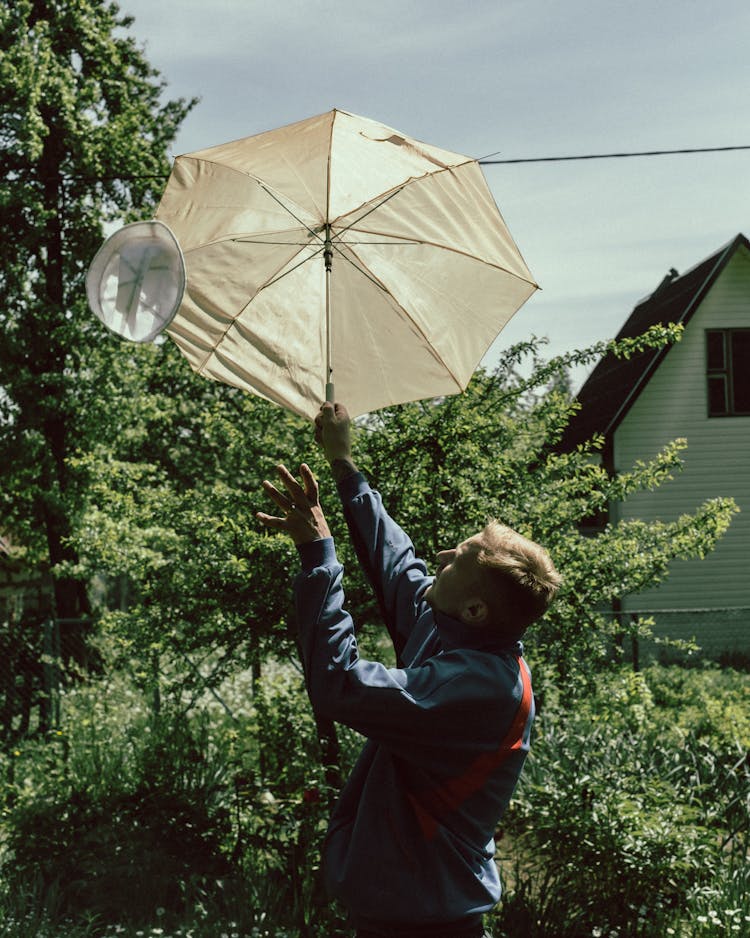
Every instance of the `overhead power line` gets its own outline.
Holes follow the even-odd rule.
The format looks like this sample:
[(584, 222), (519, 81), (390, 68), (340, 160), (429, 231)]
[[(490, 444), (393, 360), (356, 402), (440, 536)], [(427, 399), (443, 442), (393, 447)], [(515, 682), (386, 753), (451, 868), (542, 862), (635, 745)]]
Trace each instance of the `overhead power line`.
[(688, 154), (745, 150), (750, 150), (750, 145), (731, 146), (642, 151), (559, 156), (501, 159), (480, 158), (477, 162), (481, 165), (492, 165), (507, 164), (553, 162), (585, 160), (659, 156), (665, 155)]
[[(540, 163), (645, 157), (738, 151), (750, 150), (750, 144), (729, 146), (640, 151), (556, 156), (509, 158), (494, 158), (494, 153), (476, 160), (481, 166), (533, 163)], [(104, 182), (156, 179), (166, 179), (169, 174), (156, 173), (120, 175), (92, 175), (76, 173), (64, 175), (64, 179), (85, 179)], [(30, 169), (11, 171), (17, 175), (30, 172)]]
[[(740, 145), (716, 147), (689, 148), (592, 154), (556, 156), (497, 159), (491, 158), (497, 154), (491, 154), (476, 161), (481, 165), (492, 165), (572, 161), (658, 156), (724, 152), (733, 151), (750, 150), (750, 145)], [(107, 179), (144, 178), (165, 178), (154, 175), (143, 175), (141, 176), (119, 177), (101, 177)]]

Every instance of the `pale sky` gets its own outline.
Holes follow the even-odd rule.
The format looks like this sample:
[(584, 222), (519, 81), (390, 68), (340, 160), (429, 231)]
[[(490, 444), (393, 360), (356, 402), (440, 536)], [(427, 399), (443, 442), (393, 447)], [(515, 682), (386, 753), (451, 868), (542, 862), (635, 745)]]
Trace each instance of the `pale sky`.
[[(522, 158), (647, 150), (750, 145), (750, 4), (743, 0), (711, 4), (701, 0), (264, 0), (120, 0), (121, 11), (136, 17), (131, 31), (168, 84), (167, 96), (201, 97), (176, 140), (173, 156), (250, 135), (337, 108), (380, 121), (413, 138), (476, 157)], [(514, 238), (542, 290), (528, 301), (495, 342), (495, 350), (532, 335), (548, 336), (552, 355), (615, 336), (637, 301), (654, 290), (671, 266), (683, 273), (740, 233), (750, 236), (750, 150), (740, 152), (485, 167), (485, 175)]]

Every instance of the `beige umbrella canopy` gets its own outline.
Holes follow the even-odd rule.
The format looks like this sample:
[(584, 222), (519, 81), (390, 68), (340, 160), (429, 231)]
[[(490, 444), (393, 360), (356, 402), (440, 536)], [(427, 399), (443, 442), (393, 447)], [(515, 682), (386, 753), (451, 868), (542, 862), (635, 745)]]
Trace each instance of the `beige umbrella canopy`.
[(167, 331), (199, 374), (249, 390), (307, 417), (313, 417), (335, 381), (336, 396), (356, 415), (392, 404), (463, 391), (487, 347), (537, 287), (501, 217), (476, 160), (409, 139), (379, 123), (336, 110), (279, 129), (177, 157), (156, 216), (175, 234), (185, 257), (188, 279), (183, 301)]

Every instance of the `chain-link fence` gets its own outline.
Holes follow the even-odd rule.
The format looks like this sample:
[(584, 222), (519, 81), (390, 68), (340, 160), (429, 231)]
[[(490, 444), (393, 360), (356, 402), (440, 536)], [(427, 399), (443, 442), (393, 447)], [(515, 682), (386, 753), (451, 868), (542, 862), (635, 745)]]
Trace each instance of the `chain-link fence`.
[(746, 669), (750, 664), (750, 607), (725, 607), (721, 608), (655, 609), (630, 609), (616, 613), (623, 627), (623, 635), (629, 635), (634, 624), (644, 620), (652, 620), (653, 638), (626, 638), (623, 642), (624, 649), (636, 665), (656, 660), (665, 663), (707, 660), (727, 665), (736, 665)]
[(45, 732), (59, 727), (61, 719), (60, 704), (64, 673), (79, 670), (86, 672), (92, 666), (92, 654), (87, 641), (92, 622), (85, 619), (16, 619), (12, 617), (0, 622), (0, 731), (6, 744), (25, 736)]
[[(58, 729), (65, 716), (60, 710), (65, 687), (95, 671), (99, 665), (87, 641), (93, 624), (87, 619), (8, 619), (0, 622), (0, 730), (6, 746), (23, 737)], [(636, 668), (654, 661), (666, 663), (705, 660), (746, 668), (750, 667), (750, 607), (727, 608), (661, 609), (634, 609), (615, 613), (622, 625), (622, 647), (627, 658)], [(185, 706), (188, 710), (206, 696), (232, 718), (234, 705), (225, 698), (213, 679), (217, 662), (197, 660), (184, 654), (175, 665), (188, 676)], [(160, 665), (154, 660), (149, 706), (159, 709)], [(654, 638), (633, 637), (633, 625), (644, 619), (653, 620)]]

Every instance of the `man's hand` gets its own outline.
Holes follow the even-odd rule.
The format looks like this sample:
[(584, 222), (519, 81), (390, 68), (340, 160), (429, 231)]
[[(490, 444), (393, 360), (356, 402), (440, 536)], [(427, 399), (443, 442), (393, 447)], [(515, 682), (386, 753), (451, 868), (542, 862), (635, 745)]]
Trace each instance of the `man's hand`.
[(351, 422), (347, 411), (343, 404), (326, 402), (322, 404), (318, 415), (315, 419), (315, 440), (320, 444), (337, 480), (357, 471), (351, 457)]
[(286, 490), (286, 494), (280, 491), (268, 480), (263, 481), (263, 488), (269, 496), (285, 513), (284, 517), (272, 516), (262, 512), (255, 514), (259, 521), (267, 527), (288, 534), (297, 545), (322, 539), (330, 536), (330, 531), (319, 502), (318, 485), (310, 469), (305, 463), (300, 466), (301, 485), (282, 464), (277, 467), (278, 474)]

